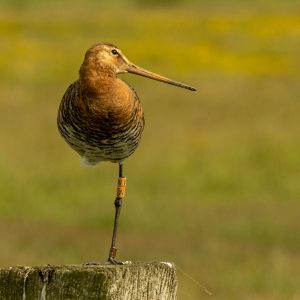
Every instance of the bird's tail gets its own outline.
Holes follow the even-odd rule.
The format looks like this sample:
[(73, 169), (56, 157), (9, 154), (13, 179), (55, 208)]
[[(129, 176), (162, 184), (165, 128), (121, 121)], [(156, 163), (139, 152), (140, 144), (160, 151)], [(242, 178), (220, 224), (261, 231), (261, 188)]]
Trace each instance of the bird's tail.
[(85, 166), (86, 167), (93, 167), (97, 165), (100, 161), (97, 161), (90, 158), (86, 157), (83, 156), (81, 160), (81, 165)]

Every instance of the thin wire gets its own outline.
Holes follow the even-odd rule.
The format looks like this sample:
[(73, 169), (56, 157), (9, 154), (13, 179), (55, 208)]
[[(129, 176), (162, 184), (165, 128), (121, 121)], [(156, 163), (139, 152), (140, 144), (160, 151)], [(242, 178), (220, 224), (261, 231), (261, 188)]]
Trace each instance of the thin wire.
[(201, 284), (195, 279), (176, 264), (175, 263), (176, 269), (177, 269), (185, 276), (190, 280), (196, 285), (204, 292), (208, 295), (211, 296), (213, 295), (213, 293), (207, 289), (204, 285)]

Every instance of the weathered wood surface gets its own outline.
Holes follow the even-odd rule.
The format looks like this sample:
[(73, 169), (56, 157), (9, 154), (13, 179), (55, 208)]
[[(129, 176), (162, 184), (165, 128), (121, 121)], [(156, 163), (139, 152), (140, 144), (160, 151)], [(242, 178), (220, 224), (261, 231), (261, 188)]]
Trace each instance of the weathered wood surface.
[(65, 300), (69, 299), (100, 300), (171, 300), (176, 299), (177, 282), (176, 279), (176, 271), (174, 265), (170, 263), (163, 263), (154, 262), (152, 263), (130, 263), (122, 265), (95, 264), (87, 265), (73, 265), (59, 266), (49, 265), (37, 267), (29, 267), (21, 266), (9, 267), (0, 269), (0, 300)]

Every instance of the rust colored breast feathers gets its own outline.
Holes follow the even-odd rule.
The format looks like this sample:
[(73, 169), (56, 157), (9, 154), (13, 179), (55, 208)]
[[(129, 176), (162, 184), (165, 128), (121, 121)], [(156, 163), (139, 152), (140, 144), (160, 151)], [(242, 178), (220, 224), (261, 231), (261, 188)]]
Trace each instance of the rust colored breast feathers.
[(69, 86), (63, 98), (59, 109), (58, 120), (58, 127), (61, 134), (71, 147), (80, 154), (83, 158), (84, 163), (93, 165), (101, 161), (107, 161), (118, 162), (123, 160), (132, 154), (138, 146), (144, 126), (144, 120), (142, 108), (139, 100), (133, 89), (128, 86), (125, 82), (116, 77), (103, 76), (97, 79), (96, 91), (85, 85), (85, 81), (79, 79)]

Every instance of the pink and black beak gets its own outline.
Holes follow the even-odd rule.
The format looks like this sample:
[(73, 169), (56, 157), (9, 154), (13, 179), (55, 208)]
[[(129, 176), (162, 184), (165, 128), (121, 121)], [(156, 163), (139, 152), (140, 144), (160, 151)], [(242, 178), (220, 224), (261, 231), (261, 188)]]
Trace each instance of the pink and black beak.
[(195, 88), (179, 82), (173, 80), (160, 75), (149, 71), (137, 66), (132, 64), (127, 64), (129, 65), (125, 68), (127, 72), (142, 76), (148, 78), (159, 81), (176, 86), (187, 89), (192, 91), (196, 91), (196, 89)]

